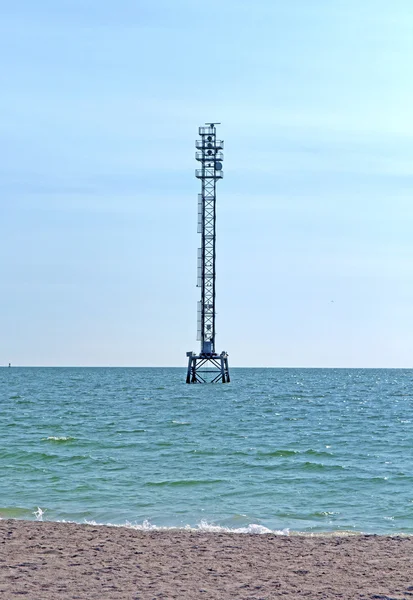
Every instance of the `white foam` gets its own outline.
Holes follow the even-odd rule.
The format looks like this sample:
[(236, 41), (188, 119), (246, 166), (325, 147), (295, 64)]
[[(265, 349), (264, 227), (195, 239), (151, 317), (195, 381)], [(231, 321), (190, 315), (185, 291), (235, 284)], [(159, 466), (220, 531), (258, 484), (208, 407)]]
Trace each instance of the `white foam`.
[(250, 524), (246, 527), (236, 528), (231, 528), (210, 524), (205, 521), (201, 521), (197, 528), (198, 530), (210, 532), (242, 533), (249, 534), (267, 534), (288, 535), (289, 531), (288, 529), (280, 530), (272, 530), (264, 526), (256, 524)]
[(63, 436), (59, 437), (55, 436), (50, 436), (46, 438), (43, 438), (43, 440), (48, 441), (58, 441), (56, 442), (63, 441), (70, 441), (75, 440), (75, 438), (70, 436)]
[(127, 522), (123, 524), (118, 524), (108, 523), (104, 524), (93, 521), (85, 520), (84, 523), (95, 526), (105, 525), (112, 527), (123, 527), (141, 531), (178, 531), (180, 530), (198, 532), (223, 533), (260, 534), (289, 535), (289, 530), (288, 528), (281, 530), (272, 530), (266, 527), (256, 524), (249, 524), (247, 527), (233, 528), (212, 524), (202, 519), (196, 526), (187, 525), (179, 527), (177, 526), (161, 526), (153, 525), (149, 520), (145, 520), (141, 523), (133, 523)]
[(46, 512), (39, 507), (38, 507), (36, 511), (33, 513), (38, 521), (43, 521), (43, 514)]

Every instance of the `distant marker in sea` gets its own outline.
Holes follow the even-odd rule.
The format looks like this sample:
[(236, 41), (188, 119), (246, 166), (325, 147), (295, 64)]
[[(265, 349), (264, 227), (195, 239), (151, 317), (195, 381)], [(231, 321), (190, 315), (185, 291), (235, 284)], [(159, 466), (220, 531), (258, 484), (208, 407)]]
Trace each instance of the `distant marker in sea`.
[(196, 177), (201, 180), (201, 192), (198, 196), (198, 231), (201, 235), (201, 246), (198, 250), (198, 266), (197, 285), (201, 290), (201, 299), (198, 303), (198, 317), (197, 340), (201, 342), (200, 353), (187, 352), (188, 363), (186, 383), (230, 383), (228, 360), (228, 354), (224, 351), (218, 355), (215, 350), (215, 300), (216, 292), (215, 288), (216, 274), (215, 268), (216, 250), (216, 181), (223, 178), (222, 164), (223, 160), (223, 141), (216, 139), (216, 126), (220, 123), (207, 123), (205, 127), (199, 127), (200, 139), (196, 141), (196, 158), (201, 164), (201, 168), (195, 170)]

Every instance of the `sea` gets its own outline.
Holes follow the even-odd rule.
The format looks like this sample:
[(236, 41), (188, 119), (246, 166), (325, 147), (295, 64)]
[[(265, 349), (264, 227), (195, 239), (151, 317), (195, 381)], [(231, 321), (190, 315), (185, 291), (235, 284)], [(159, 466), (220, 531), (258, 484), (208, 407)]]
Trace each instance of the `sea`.
[(11, 368), (0, 368), (0, 519), (8, 518), (120, 525), (142, 529), (177, 528), (254, 533), (316, 533), (343, 532), (387, 534), (413, 534), (413, 370), (391, 369), (327, 369), (233, 368), (231, 384), (187, 385), (183, 368)]

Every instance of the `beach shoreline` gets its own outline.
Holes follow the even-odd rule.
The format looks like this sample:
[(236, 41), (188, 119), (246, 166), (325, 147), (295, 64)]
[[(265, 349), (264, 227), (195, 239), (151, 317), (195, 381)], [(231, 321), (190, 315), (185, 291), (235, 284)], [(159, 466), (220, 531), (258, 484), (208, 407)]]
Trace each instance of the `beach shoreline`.
[(401, 535), (345, 535), (339, 534), (293, 535), (222, 533), (179, 530), (137, 530), (132, 528), (70, 523), (6, 520), (0, 520), (0, 598), (25, 598), (32, 600), (72, 599), (151, 600), (158, 598), (268, 600), (275, 598), (322, 598), (399, 600), (413, 597), (413, 537)]

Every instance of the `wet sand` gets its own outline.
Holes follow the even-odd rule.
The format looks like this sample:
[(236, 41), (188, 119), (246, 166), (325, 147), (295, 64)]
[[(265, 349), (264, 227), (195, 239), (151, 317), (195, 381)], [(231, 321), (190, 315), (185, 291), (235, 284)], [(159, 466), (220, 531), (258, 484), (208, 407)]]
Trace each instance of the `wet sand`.
[(58, 523), (0, 520), (0, 599), (25, 598), (29, 600), (103, 599), (112, 600), (205, 599), (269, 600), (274, 598), (303, 599), (331, 599), (352, 600), (360, 598), (371, 600), (413, 599), (413, 537), (393, 536), (288, 536), (209, 533), (182, 531), (137, 531), (132, 529)]

